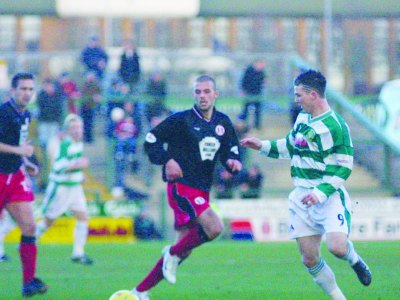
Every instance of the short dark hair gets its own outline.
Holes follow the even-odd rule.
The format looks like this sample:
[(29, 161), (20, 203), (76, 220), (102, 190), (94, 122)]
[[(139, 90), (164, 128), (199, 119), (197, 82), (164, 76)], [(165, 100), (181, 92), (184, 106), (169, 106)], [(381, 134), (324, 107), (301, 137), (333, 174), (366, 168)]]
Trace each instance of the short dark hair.
[(13, 78), (12, 77), (11, 87), (15, 89), (16, 87), (17, 89), (20, 80), (34, 80), (34, 75), (30, 73), (25, 72), (21, 72), (16, 74), (15, 74)]
[(214, 78), (209, 75), (205, 74), (202, 75), (196, 78), (195, 82), (198, 83), (202, 82), (211, 81), (213, 83), (214, 89), (215, 90), (217, 89), (216, 84), (216, 82)]
[(310, 69), (306, 71), (297, 76), (294, 82), (294, 85), (297, 86), (301, 85), (307, 90), (313, 90), (317, 92), (321, 97), (325, 97), (326, 83), (326, 79), (322, 73), (318, 71)]

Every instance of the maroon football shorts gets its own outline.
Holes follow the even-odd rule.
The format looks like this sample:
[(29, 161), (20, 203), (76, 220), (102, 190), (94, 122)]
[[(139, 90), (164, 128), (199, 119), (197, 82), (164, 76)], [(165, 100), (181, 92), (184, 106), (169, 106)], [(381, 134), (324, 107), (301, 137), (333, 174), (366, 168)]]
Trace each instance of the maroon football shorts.
[(178, 229), (183, 226), (190, 225), (199, 216), (207, 209), (209, 208), (209, 193), (180, 183), (168, 183), (167, 188), (168, 202), (174, 213), (175, 223), (175, 228)]
[(13, 202), (30, 202), (34, 200), (34, 196), (31, 185), (32, 185), (30, 179), (21, 169), (16, 172), (9, 174), (4, 173), (0, 173), (0, 210), (2, 210), (6, 204)]

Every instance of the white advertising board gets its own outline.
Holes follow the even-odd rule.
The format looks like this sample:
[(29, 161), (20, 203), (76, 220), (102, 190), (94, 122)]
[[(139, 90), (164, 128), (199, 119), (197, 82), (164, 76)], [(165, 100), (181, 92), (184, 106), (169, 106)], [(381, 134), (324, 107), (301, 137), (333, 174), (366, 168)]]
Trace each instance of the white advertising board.
[[(281, 199), (238, 200), (226, 200), (217, 202), (217, 205), (223, 218), (228, 222), (237, 221), (248, 221), (251, 226), (251, 233), (256, 241), (284, 241), (288, 240), (287, 228), (288, 210), (288, 199)], [(351, 229), (351, 240), (400, 240), (400, 199), (393, 198), (381, 199), (371, 199), (353, 199), (353, 203)], [(235, 230), (241, 230), (236, 228)]]

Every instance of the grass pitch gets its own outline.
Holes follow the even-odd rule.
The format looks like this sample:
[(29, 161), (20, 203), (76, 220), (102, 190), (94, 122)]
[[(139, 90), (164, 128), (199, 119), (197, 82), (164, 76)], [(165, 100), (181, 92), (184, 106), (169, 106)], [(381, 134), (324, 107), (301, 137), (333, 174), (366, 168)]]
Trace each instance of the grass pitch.
[[(214, 300), (241, 299), (245, 300), (256, 299), (298, 300), (328, 299), (315, 284), (302, 266), (295, 242), (277, 243), (264, 243), (217, 241), (202, 246), (194, 251), (191, 257), (180, 266), (176, 285), (172, 286), (163, 281), (151, 291), (151, 299), (174, 300), (191, 300), (210, 299)], [(51, 286), (47, 294), (33, 297), (34, 299), (69, 300), (107, 300), (113, 292), (123, 289), (131, 289), (146, 275), (160, 256), (160, 251), (166, 243), (154, 242), (138, 242), (130, 244), (88, 244), (87, 253), (96, 260), (94, 266), (84, 266), (70, 263), (71, 245), (39, 245), (38, 276)], [(399, 277), (400, 273), (400, 241), (393, 242), (355, 242), (356, 248), (369, 265), (373, 273), (373, 281), (370, 287), (362, 286), (346, 262), (336, 259), (323, 248), (323, 255), (334, 271), (339, 285), (348, 299), (377, 299), (388, 300), (400, 299)], [(21, 279), (20, 264), (16, 244), (7, 244), (6, 249), (12, 261), (0, 263), (0, 300), (21, 299)]]

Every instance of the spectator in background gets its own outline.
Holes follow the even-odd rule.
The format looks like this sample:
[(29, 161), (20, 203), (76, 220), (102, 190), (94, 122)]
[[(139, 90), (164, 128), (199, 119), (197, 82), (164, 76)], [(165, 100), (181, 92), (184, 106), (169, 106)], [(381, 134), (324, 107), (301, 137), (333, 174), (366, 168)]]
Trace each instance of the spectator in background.
[(58, 79), (58, 82), (61, 88), (63, 93), (67, 100), (67, 107), (68, 113), (72, 113), (76, 114), (78, 113), (76, 101), (80, 98), (81, 95), (78, 89), (77, 83), (73, 80), (67, 72), (62, 72)]
[(167, 94), (167, 83), (164, 77), (158, 72), (153, 73), (148, 82), (146, 88), (146, 93), (149, 99), (146, 108), (146, 117), (150, 124), (152, 118), (156, 117), (160, 117), (168, 111), (165, 105), (165, 101)]
[(219, 199), (229, 199), (233, 198), (235, 184), (234, 177), (230, 172), (225, 169), (225, 168), (221, 167), (218, 171), (217, 173), (216, 192), (216, 198)]
[[(243, 119), (244, 118), (238, 117), (234, 122), (233, 124), (237, 135), (239, 140), (240, 140), (248, 136), (250, 129), (249, 127)], [(244, 166), (245, 165), (246, 165), (247, 148), (241, 146), (239, 147), (240, 151), (239, 152), (241, 160)]]
[(240, 187), (241, 193), (241, 198), (247, 199), (250, 198), (260, 198), (260, 197), (262, 190), (263, 181), (264, 177), (259, 168), (257, 165), (252, 165), (249, 169), (244, 171), (242, 175), (241, 183)]
[(157, 227), (156, 226), (153, 220), (142, 210), (140, 214), (134, 218), (134, 231), (135, 237), (136, 237), (141, 240), (147, 240), (162, 239), (163, 237), (161, 233)]
[(51, 79), (45, 79), (43, 83), (42, 88), (39, 92), (37, 96), (38, 116), (38, 135), (40, 146), (44, 149), (46, 149), (49, 140), (53, 138), (57, 134), (60, 129), (60, 125), (62, 121), (64, 114), (65, 103), (63, 94), (61, 90), (57, 88), (55, 82)]
[[(291, 124), (292, 126), (294, 125), (297, 118), (302, 109), (302, 108), (299, 104), (294, 101), (293, 102), (294, 88), (292, 82), (290, 83), (289, 94), (289, 112)], [(303, 72), (306, 71), (304, 68), (300, 67), (301, 68), (296, 68), (294, 72), (294, 77), (296, 77)]]
[(242, 115), (243, 120), (247, 120), (249, 113), (250, 107), (254, 107), (254, 128), (261, 129), (262, 123), (261, 115), (262, 111), (262, 98), (265, 80), (265, 62), (263, 59), (259, 59), (247, 67), (242, 78), (241, 83), (241, 88), (244, 96), (245, 102), (243, 110)]
[(124, 180), (126, 171), (128, 165), (132, 165), (136, 151), (136, 141), (138, 133), (138, 130), (134, 122), (133, 116), (126, 115), (121, 121), (116, 124), (115, 133), (116, 140), (115, 155), (116, 177), (115, 186), (124, 188), (125, 184)]
[(137, 86), (140, 80), (141, 73), (140, 64), (140, 58), (138, 54), (135, 46), (132, 40), (126, 40), (124, 43), (123, 55), (122, 53), (121, 57), (119, 73), (121, 78), (125, 83), (129, 85), (130, 90), (132, 94), (137, 94), (137, 90), (138, 90)]
[(107, 66), (108, 56), (105, 51), (100, 44), (100, 40), (98, 36), (91, 36), (86, 47), (83, 50), (81, 54), (81, 61), (85, 66), (87, 71), (94, 72), (100, 81), (104, 77), (104, 73)]
[(91, 144), (94, 140), (93, 133), (93, 126), (95, 111), (97, 107), (101, 101), (101, 86), (95, 72), (89, 72), (86, 76), (82, 89), (82, 93), (81, 106), (80, 110), (84, 125), (84, 141)]

